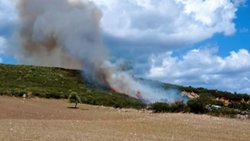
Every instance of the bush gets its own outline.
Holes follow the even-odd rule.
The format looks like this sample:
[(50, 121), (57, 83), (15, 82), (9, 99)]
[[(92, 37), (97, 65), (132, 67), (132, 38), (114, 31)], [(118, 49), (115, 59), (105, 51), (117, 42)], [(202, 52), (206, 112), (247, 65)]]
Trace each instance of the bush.
[(70, 103), (75, 103), (75, 107), (73, 108), (77, 108), (78, 103), (82, 103), (81, 100), (80, 96), (75, 92), (70, 92), (72, 93), (68, 96), (70, 97), (68, 98)]
[(169, 109), (171, 109), (169, 104), (168, 103), (164, 103), (156, 102), (158, 103), (151, 104), (149, 109), (156, 113), (168, 112), (172, 111)]
[(208, 112), (208, 109), (205, 107), (210, 104), (214, 104), (215, 102), (215, 101), (212, 97), (205, 95), (200, 95), (200, 97), (193, 99), (189, 100), (187, 104), (189, 108), (190, 112), (199, 114), (203, 114)]
[(170, 104), (170, 111), (172, 112), (176, 112), (174, 113), (178, 112), (176, 113), (180, 112), (184, 112), (187, 111), (186, 108), (187, 106), (182, 102), (175, 102), (177, 103)]
[(240, 114), (240, 110), (239, 112), (238, 110), (226, 107), (223, 107), (219, 109), (214, 109), (208, 113), (211, 115), (223, 117), (222, 116), (224, 117), (225, 116), (231, 117), (234, 117), (238, 114)]
[(206, 106), (203, 102), (198, 99), (191, 99), (193, 100), (189, 100), (187, 104), (189, 108), (190, 112), (194, 113), (201, 114), (208, 112), (208, 111), (205, 106)]
[(171, 112), (175, 113), (179, 112), (183, 112), (186, 111), (186, 105), (182, 102), (177, 102), (172, 104), (157, 102), (158, 103), (151, 104), (149, 109), (156, 113)]
[(230, 103), (228, 106), (229, 108), (233, 108), (236, 109), (249, 111), (250, 109), (250, 103), (242, 103), (232, 102), (234, 103)]

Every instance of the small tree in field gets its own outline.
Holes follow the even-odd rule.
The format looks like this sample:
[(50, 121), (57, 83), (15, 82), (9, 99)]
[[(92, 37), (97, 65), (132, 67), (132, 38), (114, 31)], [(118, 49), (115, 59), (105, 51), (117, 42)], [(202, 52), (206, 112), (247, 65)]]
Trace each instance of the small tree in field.
[(70, 92), (72, 93), (68, 96), (70, 97), (68, 98), (70, 103), (75, 103), (75, 107), (73, 108), (77, 108), (78, 103), (82, 103), (81, 100), (80, 96), (75, 92)]

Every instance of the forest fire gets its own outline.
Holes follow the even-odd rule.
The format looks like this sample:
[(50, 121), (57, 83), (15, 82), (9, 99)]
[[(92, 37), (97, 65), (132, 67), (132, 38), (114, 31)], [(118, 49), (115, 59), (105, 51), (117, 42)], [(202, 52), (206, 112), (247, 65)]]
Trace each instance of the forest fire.
[(107, 48), (104, 47), (101, 36), (100, 22), (102, 13), (92, 2), (79, 0), (20, 0), (18, 8), (19, 8), (20, 27), (19, 32), (19, 38), (21, 49), (23, 56), (21, 56), (19, 61), (26, 64), (55, 66), (64, 67), (82, 68), (85, 79), (86, 78), (92, 82), (108, 86), (115, 92), (128, 95), (128, 96), (150, 102), (162, 101), (167, 102), (174, 102), (183, 98), (177, 90), (168, 90), (148, 84), (137, 80), (132, 76), (126, 72), (119, 70), (117, 66), (108, 59), (110, 59)]

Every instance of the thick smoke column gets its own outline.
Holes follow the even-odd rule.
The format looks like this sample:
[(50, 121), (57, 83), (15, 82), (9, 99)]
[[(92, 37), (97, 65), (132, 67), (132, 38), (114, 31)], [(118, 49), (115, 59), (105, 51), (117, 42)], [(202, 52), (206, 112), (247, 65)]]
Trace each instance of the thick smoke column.
[(132, 97), (139, 98), (149, 102), (163, 101), (174, 102), (177, 100), (183, 100), (181, 96), (174, 91), (166, 91), (158, 87), (146, 84), (135, 79), (125, 72), (118, 71), (117, 67), (108, 61), (108, 50), (103, 46), (100, 31), (100, 20), (102, 15), (101, 13), (92, 2), (79, 0), (21, 0), (18, 6), (20, 13), (20, 43), (22, 48), (21, 50), (23, 55), (20, 59), (21, 62), (27, 64), (53, 66), (72, 68), (83, 68), (84, 74), (93, 81), (110, 87), (114, 90), (120, 93), (126, 94)]
[(20, 18), (20, 41), (22, 45), (24, 57), (21, 58), (21, 61), (27, 64), (42, 65), (77, 68), (81, 66), (84, 61), (89, 63), (93, 60), (97, 63), (106, 58), (106, 50), (101, 45), (99, 31), (100, 33), (99, 25), (101, 16), (101, 12), (90, 2), (81, 2), (77, 0), (21, 0), (19, 4)]

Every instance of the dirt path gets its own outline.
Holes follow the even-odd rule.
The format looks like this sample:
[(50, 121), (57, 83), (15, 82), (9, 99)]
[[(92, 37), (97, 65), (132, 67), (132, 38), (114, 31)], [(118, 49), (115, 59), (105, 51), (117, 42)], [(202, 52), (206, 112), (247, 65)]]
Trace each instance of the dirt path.
[(131, 141), (150, 141), (154, 140), (161, 141), (193, 141), (197, 140), (208, 141), (249, 141), (250, 137), (250, 121), (212, 117), (204, 115), (182, 114), (157, 114), (129, 109), (118, 110), (116, 109), (97, 106), (84, 105), (80, 105), (80, 109), (77, 110), (66, 108), (72, 105), (66, 102), (68, 101), (58, 100), (36, 99), (24, 99), (5, 97), (0, 97), (0, 141), (67, 141), (114, 141), (118, 140)]

